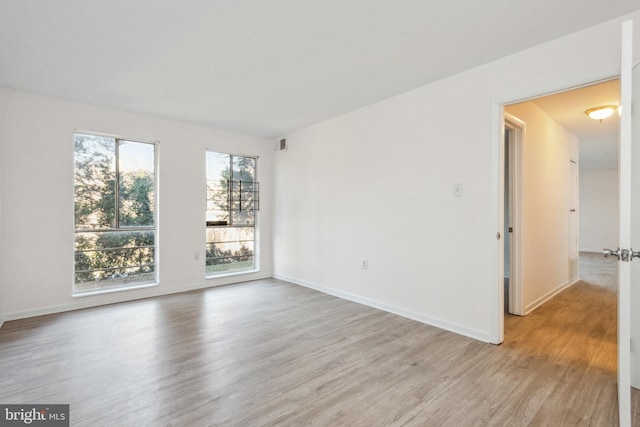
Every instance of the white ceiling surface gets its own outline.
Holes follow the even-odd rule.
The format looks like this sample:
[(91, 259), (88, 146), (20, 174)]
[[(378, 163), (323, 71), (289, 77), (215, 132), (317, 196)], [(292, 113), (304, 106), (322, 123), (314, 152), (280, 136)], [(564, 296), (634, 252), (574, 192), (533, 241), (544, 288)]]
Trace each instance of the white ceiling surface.
[(594, 107), (609, 105), (620, 105), (620, 86), (619, 79), (609, 81), (543, 97), (532, 100), (535, 104), (553, 119), (579, 138), (611, 135), (618, 133), (618, 122), (615, 117), (599, 121), (589, 118), (585, 111)]
[(619, 80), (614, 80), (534, 99), (533, 102), (550, 117), (579, 138), (580, 172), (591, 171), (617, 169), (618, 160), (617, 147), (619, 122), (617, 112), (611, 117), (600, 122), (589, 118), (585, 112), (588, 108), (607, 105), (620, 105), (620, 91)]
[(485, 3), (477, 0), (191, 0), (187, 1), (133, 0), (0, 0), (0, 86), (109, 107), (174, 119), (264, 137), (272, 138), (412, 89), (444, 77), (634, 11), (639, 8), (638, 0), (538, 0), (534, 1), (494, 0)]

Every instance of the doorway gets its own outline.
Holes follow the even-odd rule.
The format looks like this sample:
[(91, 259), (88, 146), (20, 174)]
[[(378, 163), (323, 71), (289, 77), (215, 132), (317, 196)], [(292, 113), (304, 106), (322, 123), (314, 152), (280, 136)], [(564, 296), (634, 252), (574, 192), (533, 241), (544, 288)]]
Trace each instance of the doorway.
[[(619, 103), (619, 81), (613, 80), (565, 92), (504, 106), (504, 145), (501, 160), (504, 166), (502, 200), (504, 204), (504, 237), (503, 248), (504, 275), (510, 285), (503, 288), (509, 301), (508, 311), (502, 310), (503, 344), (524, 357), (548, 359), (572, 372), (600, 372), (598, 382), (611, 393), (615, 393), (617, 385), (626, 390), (626, 384), (621, 385), (618, 351), (624, 353), (624, 345), (617, 346), (618, 314), (617, 263), (602, 257), (602, 249), (619, 240), (618, 231), (618, 117), (597, 121), (588, 118), (584, 111), (595, 106)], [(523, 123), (519, 162), (513, 162), (515, 134), (509, 119), (518, 118)], [(513, 315), (514, 290), (519, 293), (523, 311), (521, 316)], [(519, 287), (513, 284), (514, 262), (519, 260)], [(514, 193), (513, 182), (514, 171), (519, 171), (520, 186)], [(520, 238), (520, 255), (513, 257), (513, 244)], [(514, 211), (519, 210), (520, 225), (514, 226)], [(627, 412), (621, 403), (620, 416)]]
[[(590, 119), (585, 113), (587, 109), (600, 105), (619, 105), (619, 79), (614, 79), (543, 97), (505, 106), (504, 165), (504, 250), (505, 314), (527, 315), (579, 281), (582, 275), (580, 259), (586, 257), (593, 261), (609, 243), (617, 241), (617, 212), (611, 212), (611, 206), (617, 206), (617, 155), (618, 121), (616, 117), (600, 121)], [(592, 270), (597, 263), (590, 262), (588, 267)], [(610, 278), (603, 277), (606, 286)]]

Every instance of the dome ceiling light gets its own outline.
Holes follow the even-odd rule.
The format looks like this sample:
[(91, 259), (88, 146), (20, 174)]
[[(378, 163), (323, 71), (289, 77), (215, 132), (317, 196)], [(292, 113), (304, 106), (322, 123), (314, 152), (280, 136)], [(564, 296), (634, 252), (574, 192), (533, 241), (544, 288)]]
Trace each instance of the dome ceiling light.
[(611, 116), (616, 110), (619, 107), (615, 105), (606, 105), (604, 106), (595, 107), (587, 110), (585, 112), (591, 119), (598, 120), (602, 123), (602, 120), (607, 118)]

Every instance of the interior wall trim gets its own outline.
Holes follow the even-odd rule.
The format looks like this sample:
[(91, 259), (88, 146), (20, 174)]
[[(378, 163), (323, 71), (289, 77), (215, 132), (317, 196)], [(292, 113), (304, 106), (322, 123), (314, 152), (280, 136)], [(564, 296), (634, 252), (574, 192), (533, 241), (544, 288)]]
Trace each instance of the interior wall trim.
[(361, 304), (413, 320), (432, 326), (487, 343), (490, 343), (490, 336), (489, 331), (483, 331), (466, 327), (461, 325), (443, 320), (435, 317), (429, 316), (369, 298), (320, 285), (312, 282), (284, 275), (274, 274), (274, 278), (312, 289), (330, 295), (353, 302)]

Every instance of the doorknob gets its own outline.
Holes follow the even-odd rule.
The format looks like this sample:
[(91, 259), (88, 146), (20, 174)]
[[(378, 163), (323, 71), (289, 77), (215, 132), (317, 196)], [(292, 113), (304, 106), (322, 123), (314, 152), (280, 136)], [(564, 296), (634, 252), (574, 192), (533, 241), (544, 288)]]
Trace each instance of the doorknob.
[(620, 248), (619, 248), (615, 251), (608, 249), (604, 249), (603, 253), (605, 258), (607, 258), (611, 256), (615, 256), (619, 261), (621, 253)]
[(608, 249), (604, 249), (603, 253), (606, 258), (611, 256), (615, 256), (618, 260), (622, 260), (623, 262), (627, 262), (632, 261), (633, 257), (640, 258), (640, 252), (633, 252), (633, 250), (621, 249), (619, 248), (615, 251)]

